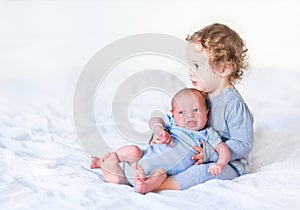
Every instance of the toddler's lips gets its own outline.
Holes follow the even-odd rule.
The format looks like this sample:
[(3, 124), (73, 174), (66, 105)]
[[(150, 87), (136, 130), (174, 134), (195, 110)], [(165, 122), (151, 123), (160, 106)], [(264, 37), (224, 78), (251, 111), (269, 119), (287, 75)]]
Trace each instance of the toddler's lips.
[(191, 81), (192, 85), (196, 86), (197, 84), (197, 82), (195, 81)]

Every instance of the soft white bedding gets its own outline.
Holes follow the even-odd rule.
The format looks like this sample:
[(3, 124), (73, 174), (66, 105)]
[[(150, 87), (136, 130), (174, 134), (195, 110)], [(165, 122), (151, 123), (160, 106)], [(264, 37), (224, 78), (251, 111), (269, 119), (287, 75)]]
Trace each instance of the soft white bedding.
[[(203, 4), (193, 1), (183, 1), (178, 5), (170, 1), (158, 3), (140, 4), (133, 0), (129, 2), (111, 1), (43, 1), (0, 1), (0, 22), (1, 26), (0, 43), (0, 209), (42, 209), (46, 210), (75, 209), (122, 209), (127, 210), (168, 209), (172, 210), (191, 209), (256, 209), (296, 209), (300, 207), (300, 138), (298, 132), (300, 128), (300, 96), (300, 70), (297, 62), (299, 49), (299, 27), (298, 19), (294, 17), (297, 11), (296, 3), (289, 1), (291, 13), (285, 6), (286, 0), (280, 4), (266, 2), (254, 4), (250, 0), (245, 6), (234, 0), (234, 15), (231, 3), (214, 1)], [(137, 194), (128, 186), (105, 183), (99, 177), (99, 170), (90, 171), (86, 169), (90, 162), (89, 158), (81, 147), (73, 123), (73, 98), (76, 82), (84, 65), (99, 49), (113, 41), (128, 35), (149, 32), (172, 34), (184, 38), (192, 29), (197, 24), (203, 24), (214, 20), (231, 23), (233, 27), (244, 26), (242, 33), (249, 45), (251, 61), (255, 64), (251, 71), (237, 87), (247, 102), (255, 117), (255, 145), (250, 157), (252, 173), (229, 181), (212, 180), (184, 191), (164, 191), (159, 193)], [(159, 104), (148, 94), (141, 94), (144, 98), (132, 102), (132, 106), (129, 111), (131, 122), (138, 130), (146, 129), (148, 115), (143, 112), (161, 108), (167, 112), (169, 99), (166, 95), (160, 95)], [(95, 112), (98, 124), (106, 127), (103, 132), (109, 135), (117, 135), (111, 132), (113, 124), (109, 119), (112, 115), (103, 108), (111, 106), (105, 98), (98, 97)], [(113, 148), (129, 142), (116, 138), (109, 138), (116, 140), (110, 142)], [(163, 68), (162, 62), (154, 62), (150, 67), (146, 65), (142, 68)], [(109, 86), (115, 87), (122, 76), (107, 82)], [(190, 83), (185, 72), (181, 78)], [(285, 15), (277, 15), (286, 10)], [(266, 66), (261, 69), (255, 66)], [(120, 66), (122, 72), (126, 69)]]
[[(72, 112), (72, 91), (74, 86), (70, 82), (56, 81), (42, 83), (26, 80), (1, 85), (0, 124), (0, 203), (1, 209), (146, 209), (182, 209), (186, 208), (213, 209), (296, 209), (300, 202), (300, 164), (300, 143), (297, 131), (300, 125), (300, 114), (298, 110), (300, 99), (297, 93), (300, 89), (300, 73), (295, 71), (275, 71), (255, 69), (245, 78), (243, 85), (237, 86), (247, 101), (255, 116), (255, 147), (251, 155), (251, 173), (230, 181), (213, 180), (201, 185), (196, 186), (184, 191), (167, 191), (142, 195), (135, 193), (132, 188), (128, 186), (103, 183), (99, 177), (99, 170), (94, 173), (81, 166), (87, 166), (90, 162), (87, 155), (81, 148), (73, 125)], [(142, 113), (136, 113), (136, 121)]]

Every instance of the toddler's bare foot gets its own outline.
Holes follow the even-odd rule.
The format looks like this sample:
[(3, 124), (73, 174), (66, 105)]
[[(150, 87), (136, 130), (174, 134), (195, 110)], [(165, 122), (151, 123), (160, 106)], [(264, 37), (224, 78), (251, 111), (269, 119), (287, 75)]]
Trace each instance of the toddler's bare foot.
[(101, 168), (101, 158), (95, 157), (93, 155), (91, 162), (91, 167), (90, 165), (91, 169)]
[(142, 167), (139, 165), (135, 163), (132, 164), (134, 164), (133, 166), (135, 170), (133, 174), (134, 174), (133, 180), (134, 180), (135, 187), (134, 187), (136, 192), (144, 194), (147, 193), (146, 188), (146, 183), (145, 183), (147, 179), (146, 175)]
[(110, 153), (107, 153), (104, 157), (100, 159), (102, 172), (104, 177), (104, 180), (107, 182), (119, 184), (128, 184), (128, 182), (126, 178), (125, 177), (124, 173), (119, 164), (119, 159), (116, 153), (114, 152)]

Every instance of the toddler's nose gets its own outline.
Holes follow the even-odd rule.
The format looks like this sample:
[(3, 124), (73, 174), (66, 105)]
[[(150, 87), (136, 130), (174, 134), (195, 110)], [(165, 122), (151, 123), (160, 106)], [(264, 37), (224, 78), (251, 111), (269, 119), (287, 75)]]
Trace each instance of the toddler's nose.
[(192, 77), (196, 76), (195, 75), (194, 70), (193, 72), (190, 68), (189, 72), (189, 76)]

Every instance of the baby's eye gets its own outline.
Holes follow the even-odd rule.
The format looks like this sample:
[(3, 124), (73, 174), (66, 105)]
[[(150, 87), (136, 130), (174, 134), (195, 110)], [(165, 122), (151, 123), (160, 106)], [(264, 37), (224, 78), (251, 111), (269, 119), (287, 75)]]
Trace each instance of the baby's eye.
[(183, 114), (186, 112), (182, 111), (177, 112), (181, 115), (185, 115)]
[(199, 108), (195, 108), (193, 111), (196, 113), (200, 112), (200, 109)]
[(199, 65), (198, 64), (194, 64), (195, 69), (198, 69)]

